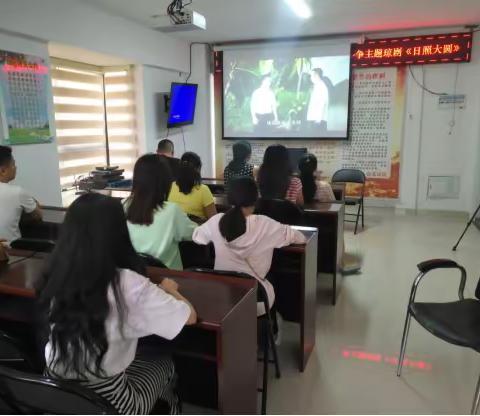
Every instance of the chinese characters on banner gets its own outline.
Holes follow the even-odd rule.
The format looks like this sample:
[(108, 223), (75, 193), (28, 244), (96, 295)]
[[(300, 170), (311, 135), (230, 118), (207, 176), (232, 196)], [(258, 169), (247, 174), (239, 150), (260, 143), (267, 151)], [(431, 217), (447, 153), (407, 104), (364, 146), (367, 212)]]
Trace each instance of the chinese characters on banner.
[[(252, 163), (259, 166), (262, 162), (264, 151), (270, 144), (277, 143), (296, 148), (306, 148), (317, 157), (322, 177), (330, 178), (335, 171), (342, 168), (356, 168), (364, 171), (368, 179), (366, 187), (366, 195), (370, 197), (387, 198), (399, 198), (399, 180), (400, 158), (405, 91), (405, 82), (406, 66), (402, 67), (372, 68), (357, 68), (353, 72), (352, 106), (350, 116), (350, 141), (346, 142), (326, 141), (252, 141)], [(231, 160), (232, 154), (231, 148), (233, 143), (224, 143), (224, 164)]]
[(52, 141), (49, 123), (48, 98), (49, 68), (43, 59), (34, 56), (5, 51), (0, 51), (0, 127), (2, 131), (0, 138), (4, 137), (6, 143), (13, 145), (18, 144), (43, 143)]
[(351, 49), (351, 61), (352, 67), (361, 67), (384, 66), (407, 64), (428, 64), (452, 62), (469, 62), (471, 57), (472, 41), (472, 33), (454, 33), (449, 34), (394, 38), (368, 40), (362, 44), (352, 44)]

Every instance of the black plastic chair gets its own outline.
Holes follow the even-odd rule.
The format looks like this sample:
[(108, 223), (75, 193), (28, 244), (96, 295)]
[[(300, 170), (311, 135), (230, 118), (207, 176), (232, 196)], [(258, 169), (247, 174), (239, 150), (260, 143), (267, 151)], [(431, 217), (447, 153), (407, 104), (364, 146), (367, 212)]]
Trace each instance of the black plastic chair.
[[(260, 337), (262, 342), (263, 358), (262, 356), (263, 366), (262, 388), (257, 390), (262, 393), (261, 413), (266, 415), (267, 406), (268, 384), (268, 367), (270, 362), (269, 357), (270, 348), (272, 349), (273, 355), (273, 363), (275, 364), (276, 376), (277, 379), (281, 377), (280, 364), (279, 360), (273, 332), (273, 320), (271, 314), (274, 310), (270, 307), (267, 294), (263, 286), (259, 283), (257, 286), (257, 301), (263, 303), (266, 313), (263, 315), (258, 317), (257, 319), (260, 325)], [(214, 274), (224, 276), (230, 276), (240, 278), (258, 280), (249, 274), (238, 272), (196, 268), (191, 268), (190, 271), (202, 273)]]
[(10, 246), (14, 249), (24, 250), (36, 252), (41, 252), (48, 253), (52, 252), (55, 247), (55, 242), (51, 240), (46, 239), (26, 238), (21, 238), (11, 242)]
[(76, 383), (55, 380), (45, 377), (0, 366), (0, 398), (8, 408), (8, 412), (18, 414), (117, 414), (115, 408), (103, 398), (91, 390)]
[(145, 253), (138, 253), (138, 254), (147, 266), (151, 267), (155, 267), (167, 269), (169, 268), (160, 260), (155, 257)]
[(357, 169), (340, 169), (334, 173), (331, 180), (332, 184), (337, 183), (342, 183), (349, 184), (347, 183), (362, 184), (360, 196), (345, 196), (345, 205), (355, 206), (358, 205), (357, 213), (345, 213), (345, 216), (352, 216), (356, 217), (355, 220), (349, 220), (345, 219), (346, 222), (354, 222), (355, 226), (354, 235), (357, 231), (360, 217), (362, 221), (362, 229), (364, 229), (364, 195), (365, 191), (366, 177), (364, 173)]
[(283, 224), (296, 225), (303, 225), (303, 211), (296, 205), (288, 200), (278, 199), (268, 199), (260, 198), (257, 202), (255, 209), (256, 214), (267, 216)]
[[(412, 287), (408, 305), (397, 371), (397, 376), (401, 376), (410, 324), (412, 316), (421, 325), (434, 335), (443, 340), (452, 344), (470, 348), (480, 353), (480, 278), (475, 293), (476, 299), (464, 299), (464, 290), (467, 276), (465, 269), (454, 261), (446, 259), (433, 259), (418, 264), (419, 273), (414, 282)], [(425, 275), (429, 272), (437, 269), (456, 269), (460, 271), (461, 275), (460, 283), (458, 292), (459, 300), (454, 302), (436, 303), (414, 302), (418, 286)], [(477, 413), (480, 401), (480, 379), (479, 377), (472, 407), (472, 415)]]

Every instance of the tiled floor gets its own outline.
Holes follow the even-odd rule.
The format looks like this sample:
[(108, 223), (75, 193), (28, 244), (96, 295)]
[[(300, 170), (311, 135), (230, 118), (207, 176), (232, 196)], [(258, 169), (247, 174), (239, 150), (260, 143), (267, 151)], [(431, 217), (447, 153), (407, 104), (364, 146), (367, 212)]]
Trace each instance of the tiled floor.
[[(326, 290), (320, 287), (317, 317), (317, 345), (304, 374), (297, 371), (295, 351), (298, 326), (284, 323), (283, 340), (280, 350), (283, 374), (281, 380), (271, 379), (267, 413), (335, 413), (339, 414), (418, 413), (469, 413), (476, 383), (480, 372), (480, 355), (476, 352), (448, 344), (434, 337), (413, 321), (406, 355), (410, 361), (401, 378), (395, 376), (395, 363), (399, 350), (409, 292), (416, 273), (416, 263), (430, 258), (445, 257), (454, 259), (466, 267), (468, 274), (466, 296), (473, 297), (474, 289), (480, 273), (480, 232), (473, 225), (455, 254), (450, 250), (466, 223), (466, 219), (460, 216), (441, 214), (396, 215), (392, 209), (370, 209), (366, 210), (367, 228), (355, 236), (351, 231), (347, 232), (346, 241), (348, 251), (363, 255), (364, 263), (361, 274), (344, 277), (336, 307), (329, 305)], [(459, 279), (453, 271), (438, 271), (426, 277), (417, 298), (436, 301), (456, 299)], [(329, 287), (328, 277), (323, 277), (319, 282), (322, 286)]]

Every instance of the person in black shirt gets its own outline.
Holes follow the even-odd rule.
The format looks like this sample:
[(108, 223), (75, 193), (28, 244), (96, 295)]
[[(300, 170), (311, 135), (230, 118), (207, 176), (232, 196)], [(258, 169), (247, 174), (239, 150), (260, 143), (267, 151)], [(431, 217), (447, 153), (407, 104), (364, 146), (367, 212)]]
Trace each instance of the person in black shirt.
[(174, 145), (172, 141), (168, 139), (163, 139), (158, 142), (157, 148), (157, 155), (164, 157), (168, 164), (170, 168), (172, 179), (175, 180), (177, 179), (180, 166), (180, 159), (174, 157)]

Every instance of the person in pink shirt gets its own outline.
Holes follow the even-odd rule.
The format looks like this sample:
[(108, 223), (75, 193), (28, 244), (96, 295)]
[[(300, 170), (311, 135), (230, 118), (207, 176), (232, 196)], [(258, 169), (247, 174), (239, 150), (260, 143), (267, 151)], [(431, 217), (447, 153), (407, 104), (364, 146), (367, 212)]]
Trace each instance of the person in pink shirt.
[[(306, 240), (302, 233), (265, 216), (254, 214), (255, 205), (258, 198), (258, 191), (255, 181), (250, 177), (244, 177), (231, 180), (228, 192), (228, 201), (233, 207), (224, 214), (217, 214), (195, 230), (193, 234), (193, 241), (199, 244), (206, 245), (213, 241), (215, 248), (215, 270), (227, 270), (246, 273), (256, 278), (263, 286), (267, 293), (270, 307), (274, 304), (275, 296), (273, 286), (266, 278), (271, 266), (274, 249), (294, 244), (303, 244)], [(265, 314), (263, 304), (258, 303), (257, 308), (257, 315)]]

